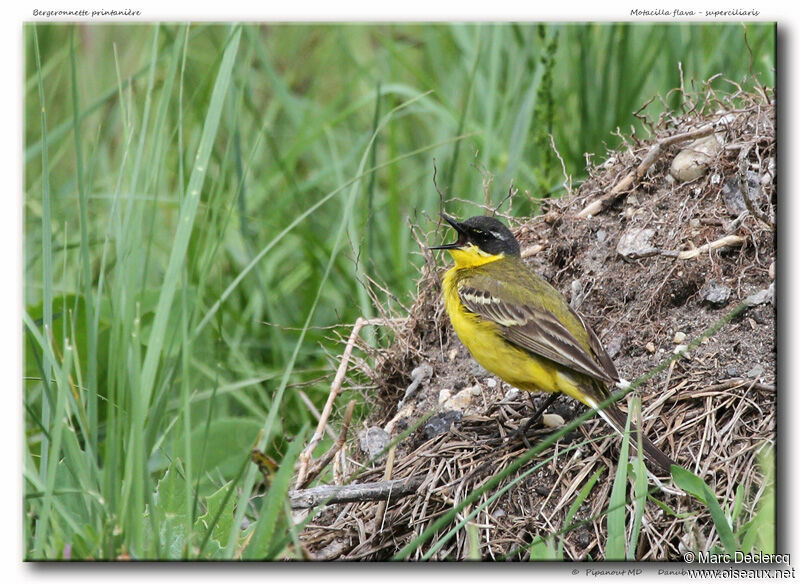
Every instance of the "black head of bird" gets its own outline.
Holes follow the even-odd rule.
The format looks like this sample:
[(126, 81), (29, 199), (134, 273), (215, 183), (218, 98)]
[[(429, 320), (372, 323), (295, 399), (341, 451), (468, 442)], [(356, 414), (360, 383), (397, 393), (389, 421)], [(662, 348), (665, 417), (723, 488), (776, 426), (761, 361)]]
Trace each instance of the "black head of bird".
[(520, 248), (518, 243), (508, 227), (496, 218), (487, 216), (475, 216), (461, 222), (445, 215), (441, 216), (458, 232), (458, 239), (454, 243), (431, 247), (430, 249), (464, 249), (472, 245), (489, 255), (496, 255), (501, 254), (509, 256), (520, 256)]

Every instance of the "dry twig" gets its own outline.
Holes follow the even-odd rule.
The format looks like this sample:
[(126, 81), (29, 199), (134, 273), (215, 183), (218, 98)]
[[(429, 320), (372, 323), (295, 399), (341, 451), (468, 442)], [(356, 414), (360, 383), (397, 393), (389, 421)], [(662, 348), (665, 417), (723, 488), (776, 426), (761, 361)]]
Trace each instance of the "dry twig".
[(596, 214), (606, 207), (617, 197), (628, 190), (636, 180), (640, 180), (655, 162), (662, 151), (667, 147), (676, 143), (705, 137), (716, 131), (715, 124), (709, 124), (696, 130), (674, 135), (661, 139), (651, 146), (641, 163), (624, 177), (611, 191), (593, 201), (585, 207), (577, 214), (577, 218), (586, 218)]
[(333, 459), (344, 445), (356, 402), (355, 400), (351, 400), (348, 404), (346, 410), (340, 433), (336, 441), (328, 451), (317, 462), (307, 473), (302, 484), (297, 488), (303, 488), (312, 482)]
[(289, 499), (292, 509), (303, 509), (312, 508), (321, 504), (332, 504), (384, 500), (392, 501), (415, 493), (423, 482), (424, 477), (412, 477), (380, 482), (344, 485), (326, 485), (300, 490), (293, 490), (288, 492)]
[(334, 401), (341, 391), (352, 352), (361, 329), (368, 325), (380, 325), (387, 324), (387, 319), (368, 319), (358, 318), (354, 326), (344, 350), (340, 364), (331, 386), (330, 392), (316, 429), (308, 444), (298, 457), (298, 471), (296, 485), (305, 485), (309, 462), (318, 443), (322, 436), (328, 419), (332, 411)]

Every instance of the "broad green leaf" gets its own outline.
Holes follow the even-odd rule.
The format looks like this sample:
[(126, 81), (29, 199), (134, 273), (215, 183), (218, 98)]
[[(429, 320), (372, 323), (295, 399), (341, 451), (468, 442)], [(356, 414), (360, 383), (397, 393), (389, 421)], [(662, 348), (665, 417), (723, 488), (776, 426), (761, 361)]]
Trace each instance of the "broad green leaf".
[(551, 534), (545, 537), (537, 536), (533, 541), (530, 547), (530, 561), (550, 561), (564, 559), (557, 554), (557, 552), (554, 539)]
[(188, 530), (189, 518), (186, 513), (187, 506), (186, 495), (186, 485), (179, 459), (175, 459), (157, 485), (155, 493), (155, 500), (159, 531), (159, 540), (166, 559), (182, 559), (190, 534)]
[[(231, 486), (231, 482), (228, 482), (215, 492), (206, 498), (206, 512), (197, 518), (194, 528), (198, 537), (212, 529), (203, 557), (209, 559), (222, 558), (222, 551), (229, 535), (234, 528), (233, 517), (235, 506), (235, 498), (228, 496), (226, 501), (226, 496)], [(217, 517), (216, 524), (211, 525)]]
[(237, 474), (243, 456), (247, 456), (255, 442), (262, 425), (256, 420), (250, 418), (224, 417), (210, 421), (207, 436), (205, 423), (198, 425), (191, 433), (192, 468), (196, 474), (204, 475), (216, 471), (228, 480)]
[(740, 549), (739, 544), (725, 515), (713, 491), (701, 477), (681, 467), (672, 465), (672, 476), (678, 486), (701, 501), (707, 506), (723, 546), (728, 554), (733, 555), (735, 551)]

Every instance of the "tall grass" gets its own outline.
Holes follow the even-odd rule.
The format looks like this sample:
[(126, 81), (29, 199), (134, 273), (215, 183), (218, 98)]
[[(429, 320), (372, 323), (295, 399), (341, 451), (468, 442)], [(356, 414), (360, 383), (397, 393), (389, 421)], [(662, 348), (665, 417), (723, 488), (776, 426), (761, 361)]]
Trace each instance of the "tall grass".
[(749, 63), (742, 25), (568, 25), (564, 24), (344, 25), (29, 25), (25, 27), (24, 252), (25, 558), (209, 557), (260, 557), (275, 539), (268, 530), (289, 526), (276, 493), (288, 486), (283, 474), (259, 513), (257, 472), (246, 463), (250, 449), (257, 443), (290, 469), (302, 428), (316, 422), (302, 395), (319, 404), (326, 397), (330, 355), (337, 352), (334, 327), (374, 310), (362, 284), (368, 275), (392, 292), (382, 300), (391, 311), (410, 301), (420, 262), (407, 225), (439, 210), (440, 201), (431, 179), (435, 160), (441, 187), (452, 213), (462, 215), (502, 200), (512, 180), (522, 194), (511, 203), (516, 214), (535, 212), (538, 197), (558, 195), (563, 173), (549, 145), (551, 135), (571, 175), (582, 178), (585, 152), (601, 152), (613, 129), (637, 124), (630, 114), (648, 99), (679, 84), (679, 60), (686, 84), (719, 73), (739, 82), (751, 68), (765, 85), (774, 83), (774, 27), (747, 25), (753, 57)]

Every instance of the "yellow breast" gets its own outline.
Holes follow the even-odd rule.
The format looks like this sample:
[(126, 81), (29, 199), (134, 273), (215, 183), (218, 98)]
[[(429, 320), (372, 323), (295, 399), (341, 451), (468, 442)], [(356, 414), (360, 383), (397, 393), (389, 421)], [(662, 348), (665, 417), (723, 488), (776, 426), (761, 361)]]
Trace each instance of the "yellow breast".
[(453, 267), (446, 273), (443, 282), (443, 292), (446, 310), (456, 333), (476, 361), (488, 371), (496, 375), (509, 384), (527, 391), (542, 391), (546, 392), (563, 391), (557, 369), (549, 360), (539, 358), (506, 342), (499, 334), (498, 325), (466, 310), (458, 295), (459, 267)]

